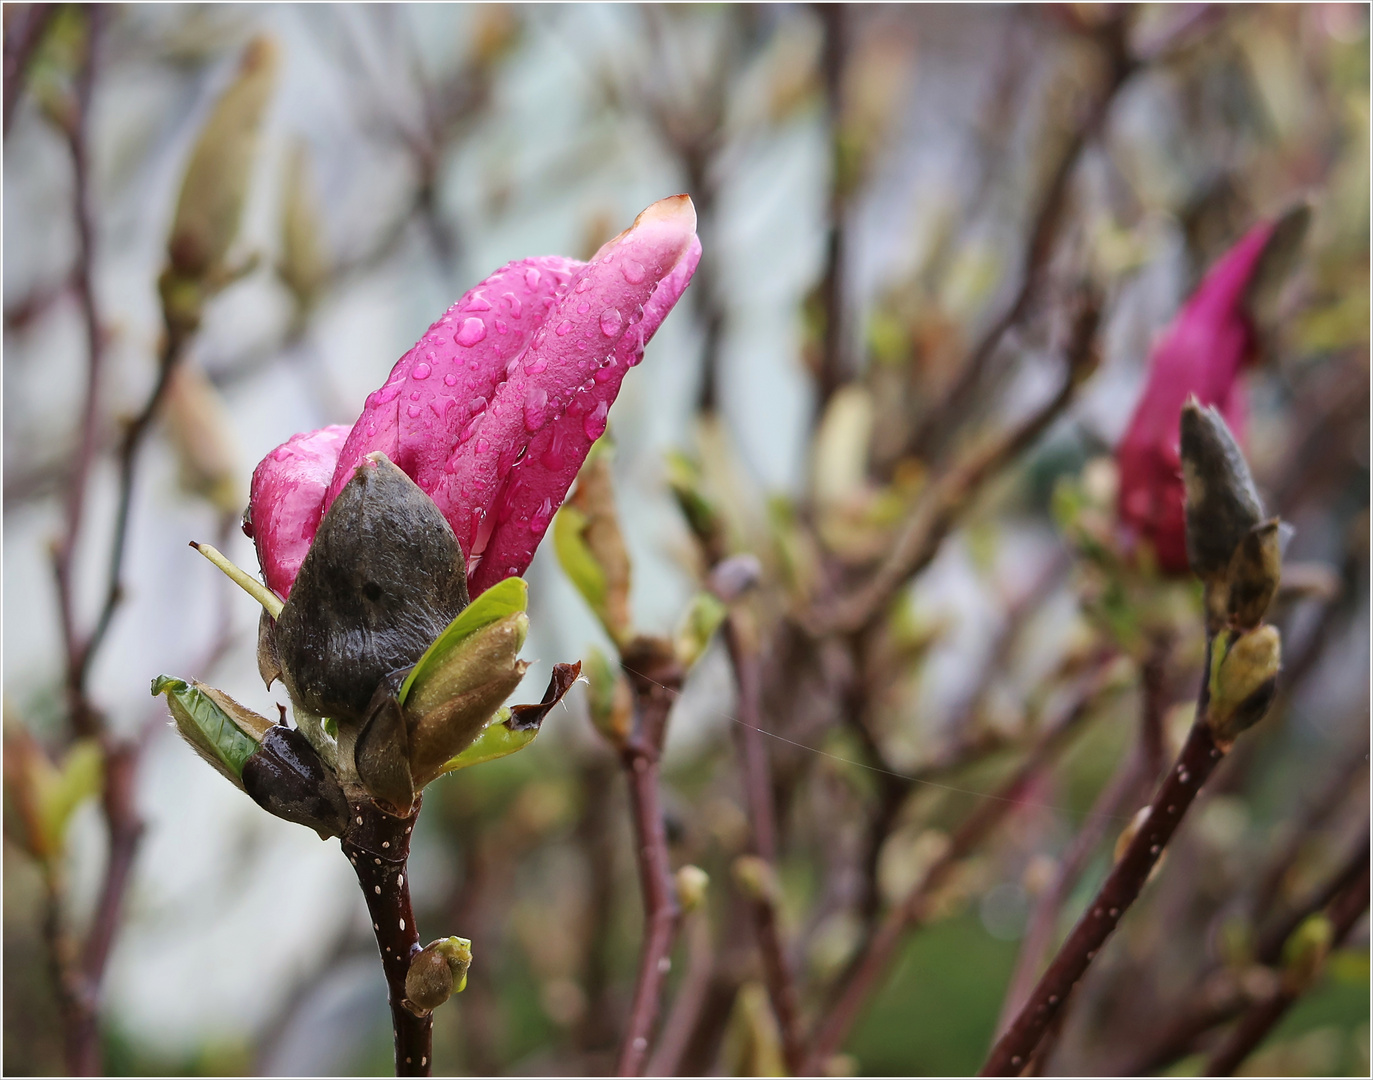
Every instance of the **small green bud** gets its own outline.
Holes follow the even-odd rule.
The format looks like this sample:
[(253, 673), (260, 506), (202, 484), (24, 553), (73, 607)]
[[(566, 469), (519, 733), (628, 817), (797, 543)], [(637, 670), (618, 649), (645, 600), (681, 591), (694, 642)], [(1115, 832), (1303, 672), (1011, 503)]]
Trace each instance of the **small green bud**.
[(632, 730), (632, 702), (630, 689), (618, 668), (599, 650), (593, 647), (589, 652), (584, 665), (589, 684), (588, 703), (591, 720), (603, 737), (613, 746), (618, 748), (624, 745)]
[(171, 714), (179, 733), (204, 760), (242, 790), (243, 765), (257, 749), (268, 731), (275, 726), (270, 720), (242, 706), (218, 690), (194, 681), (189, 683), (163, 674), (152, 681), (152, 695), (165, 694)]
[(1214, 638), (1209, 683), (1210, 696), (1205, 717), (1216, 740), (1223, 748), (1229, 746), (1240, 733), (1259, 721), (1265, 715), (1275, 693), (1277, 675), (1281, 665), (1281, 641), (1279, 631), (1271, 625), (1264, 625), (1246, 633), (1224, 630)]
[(1285, 988), (1291, 993), (1299, 993), (1309, 988), (1317, 977), (1333, 943), (1334, 929), (1330, 919), (1323, 913), (1317, 913), (1306, 918), (1288, 938), (1283, 947), (1282, 966), (1282, 980)]
[(762, 903), (777, 904), (781, 894), (780, 885), (773, 867), (768, 861), (756, 855), (743, 855), (734, 860), (731, 869), (735, 884), (744, 895), (750, 899)]
[(674, 640), (674, 649), (678, 662), (685, 668), (691, 668), (705, 651), (717, 630), (727, 615), (727, 610), (722, 602), (708, 592), (699, 592), (694, 597), (677, 630)]
[(1241, 630), (1251, 630), (1260, 624), (1279, 586), (1281, 573), (1280, 524), (1277, 518), (1272, 518), (1250, 530), (1234, 550), (1227, 572), (1229, 618), (1231, 625)]
[(406, 976), (406, 1006), (417, 1015), (424, 1016), (443, 1003), (454, 993), (460, 993), (465, 988), (472, 957), (470, 940), (457, 937), (450, 937), (433, 941), (413, 958)]
[(416, 683), (404, 704), (405, 721), (409, 732), (409, 760), (416, 787), (420, 789), (443, 772), (447, 763), (476, 739), (496, 711), (521, 682), (528, 665), (517, 657), (527, 635), (528, 617), (522, 612), (513, 613), (475, 632), (445, 656), (423, 683)]
[(688, 913), (700, 907), (704, 902), (709, 884), (709, 876), (705, 871), (694, 865), (689, 864), (680, 867), (675, 876), (675, 884), (678, 901), (683, 912)]
[(1263, 521), (1263, 510), (1250, 471), (1239, 448), (1219, 412), (1213, 407), (1204, 408), (1192, 397), (1182, 410), (1180, 425), (1180, 448), (1185, 494), (1187, 551), (1192, 569), (1205, 583), (1226, 577), (1234, 552), (1249, 532)]

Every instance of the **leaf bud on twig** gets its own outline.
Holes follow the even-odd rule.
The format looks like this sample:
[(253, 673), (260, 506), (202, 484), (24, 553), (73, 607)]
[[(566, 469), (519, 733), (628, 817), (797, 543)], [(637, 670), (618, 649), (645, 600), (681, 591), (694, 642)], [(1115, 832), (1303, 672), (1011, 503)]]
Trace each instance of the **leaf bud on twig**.
[(472, 957), (470, 940), (454, 936), (434, 941), (412, 958), (405, 980), (406, 1006), (413, 1014), (424, 1016), (445, 1002), (452, 995), (465, 989)]
[(1241, 634), (1228, 629), (1220, 632), (1214, 640), (1209, 678), (1209, 697), (1205, 717), (1218, 744), (1228, 746), (1242, 732), (1262, 719), (1271, 704), (1276, 688), (1276, 677), (1281, 667), (1281, 643), (1279, 631), (1269, 624)]
[(709, 875), (698, 866), (688, 864), (679, 868), (675, 876), (675, 884), (678, 902), (684, 914), (696, 910), (704, 903), (709, 885)]

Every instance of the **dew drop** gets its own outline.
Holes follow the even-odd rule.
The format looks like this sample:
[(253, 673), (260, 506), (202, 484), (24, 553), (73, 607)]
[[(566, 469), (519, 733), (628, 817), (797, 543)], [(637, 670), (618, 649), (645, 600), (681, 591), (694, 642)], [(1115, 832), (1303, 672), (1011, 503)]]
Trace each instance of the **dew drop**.
[(547, 416), (548, 395), (546, 389), (538, 386), (530, 390), (526, 396), (523, 408), (525, 429), (532, 434), (538, 431), (546, 424)]
[(465, 320), (456, 335), (456, 340), (459, 345), (466, 347), (472, 347), (484, 339), (487, 332), (486, 324), (479, 318), (471, 317)]
[(480, 455), (488, 452), (490, 448), (489, 440), (483, 439), (478, 439), (476, 446), (476, 453)]
[(524, 363), (524, 370), (527, 375), (537, 375), (545, 371), (548, 366), (548, 360), (538, 355), (531, 355), (527, 354), (527, 358)]
[(562, 469), (566, 463), (567, 433), (563, 427), (554, 427), (549, 445), (542, 455), (540, 461), (543, 467), (551, 471), (556, 471)]
[(564, 336), (571, 331), (573, 325), (570, 320), (565, 320), (556, 327), (556, 332), (559, 337)]
[(595, 409), (586, 416), (583, 425), (583, 429), (587, 438), (594, 442), (604, 433), (606, 428), (609, 403), (603, 400), (597, 404)]
[(381, 405), (386, 404), (395, 399), (401, 391), (401, 383), (397, 381), (385, 385), (373, 394), (369, 400), (369, 404)]
[(409, 396), (412, 402), (420, 400), (421, 395), (419, 391), (412, 391)]
[(623, 324), (623, 319), (619, 310), (613, 307), (608, 307), (600, 314), (599, 323), (601, 331), (606, 337), (613, 337), (620, 331)]
[(579, 304), (577, 310), (578, 314), (585, 314), (589, 311), (590, 305), (588, 301), (584, 301)]
[(411, 419), (415, 419), (419, 417), (422, 411), (420, 406), (413, 404), (407, 407), (407, 414)]
[(456, 385), (457, 381), (457, 375), (450, 373), (444, 376), (444, 383), (450, 387)]
[(416, 380), (422, 381), (428, 378), (431, 373), (431, 368), (429, 364), (425, 363), (421, 363), (416, 365), (412, 372), (412, 377)]
[(481, 294), (474, 294), (470, 296), (466, 307), (468, 311), (486, 311), (491, 310), (491, 305)]
[(626, 281), (631, 284), (638, 284), (644, 281), (646, 274), (645, 267), (640, 263), (632, 259), (626, 259), (622, 266), (622, 273)]
[(613, 378), (616, 370), (613, 361), (607, 361), (596, 370), (593, 376), (594, 381), (599, 384), (603, 384)]
[(531, 518), (529, 522), (529, 528), (532, 533), (540, 535), (545, 531), (554, 513), (554, 505), (551, 497), (545, 497), (539, 508)]
[(521, 317), (523, 303), (519, 296), (512, 292), (508, 292), (502, 295), (506, 301), (509, 311), (511, 317), (517, 319)]
[(591, 286), (591, 282), (589, 278), (583, 277), (576, 287), (575, 291), (579, 294), (586, 292)]
[(495, 322), (496, 328), (499, 334), (504, 335), (508, 333), (509, 328), (507, 323), (504, 320), (498, 319)]
[(538, 269), (531, 267), (525, 271), (525, 281), (528, 288), (533, 289), (537, 287), (540, 281), (541, 276)]
[(465, 427), (459, 438), (460, 445), (470, 440), (475, 433), (481, 422), (482, 418), (479, 413), (471, 419)]
[(482, 413), (486, 409), (488, 402), (486, 397), (479, 395), (470, 400), (469, 405), (470, 410), (474, 415)]

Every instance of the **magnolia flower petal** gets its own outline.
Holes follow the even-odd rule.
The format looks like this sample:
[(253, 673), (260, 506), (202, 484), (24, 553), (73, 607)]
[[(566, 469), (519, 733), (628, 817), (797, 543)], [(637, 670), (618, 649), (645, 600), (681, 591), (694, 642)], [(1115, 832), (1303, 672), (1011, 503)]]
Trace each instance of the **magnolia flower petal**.
[(279, 597), (287, 598), (298, 571), (312, 543), (323, 514), (322, 500), (351, 429), (343, 425), (335, 425), (296, 435), (266, 456), (253, 473), (250, 501), (250, 516), (244, 525), (254, 541), (265, 582)]
[[(688, 197), (678, 196), (657, 202), (641, 213), (631, 228), (602, 247), (559, 298), (475, 428), (473, 436), (456, 447), (434, 496), (448, 517), (469, 556), (469, 581), (488, 584), (522, 572), (594, 439), (604, 431), (606, 416), (626, 369), (640, 359), (644, 343), (688, 282), (699, 246), (695, 236), (695, 212)], [(497, 544), (507, 557), (483, 565), (476, 561), (508, 526), (516, 535)], [(538, 462), (528, 456), (534, 438), (541, 442)], [(651, 301), (665, 280), (668, 289), (655, 305)], [(512, 516), (527, 509), (522, 522)]]
[(555, 255), (511, 262), (462, 296), (395, 365), (385, 384), (370, 395), (339, 460), (324, 502), (326, 511), (368, 452), (381, 450), (426, 492), (435, 492), (453, 446), (471, 434), (504, 378), (510, 361), (524, 349), (554, 303), (555, 292), (586, 264)]
[(1245, 295), (1272, 234), (1275, 223), (1265, 222), (1254, 227), (1214, 265), (1153, 349), (1145, 389), (1116, 454), (1120, 470), (1118, 514), (1126, 528), (1149, 541), (1162, 569), (1170, 573), (1188, 572), (1179, 443), (1179, 419), (1184, 402), (1194, 394), (1202, 405), (1217, 406), (1237, 438), (1242, 438), (1245, 409), (1237, 374), (1255, 351), (1254, 332), (1244, 304)]
[(593, 379), (579, 388), (564, 413), (532, 437), (523, 461), (506, 486), (496, 512), (497, 523), (490, 536), (482, 561), (470, 569), (473, 588), (484, 589), (505, 577), (520, 574), (527, 567), (554, 514), (574, 482), (594, 442), (605, 431), (607, 411), (617, 395), (625, 373), (642, 359), (644, 348), (689, 283), (700, 256), (700, 241), (693, 236), (689, 247), (643, 307), (643, 319), (621, 337), (605, 366), (597, 370)]

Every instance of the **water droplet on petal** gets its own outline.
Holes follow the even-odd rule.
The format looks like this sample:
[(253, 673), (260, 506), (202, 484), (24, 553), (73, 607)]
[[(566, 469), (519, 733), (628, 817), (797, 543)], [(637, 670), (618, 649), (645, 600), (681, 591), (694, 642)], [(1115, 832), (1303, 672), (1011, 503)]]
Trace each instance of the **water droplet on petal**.
[(565, 320), (555, 329), (558, 336), (564, 336), (571, 330), (573, 325), (570, 320)]
[(485, 323), (479, 317), (470, 317), (465, 320), (456, 335), (456, 340), (459, 345), (466, 347), (474, 346), (485, 338), (487, 331)]
[(551, 497), (545, 497), (539, 508), (530, 519), (529, 528), (532, 533), (540, 535), (545, 531), (553, 515), (555, 508)]
[(407, 414), (411, 419), (415, 419), (419, 417), (422, 411), (421, 407), (416, 405), (411, 405), (407, 407)]
[(596, 383), (603, 384), (615, 376), (615, 366), (612, 362), (608, 362), (599, 367), (595, 372), (593, 376)]
[(457, 381), (457, 375), (450, 373), (444, 376), (444, 383), (450, 387), (456, 385)]
[(526, 374), (531, 376), (539, 374), (545, 371), (549, 365), (547, 359), (535, 354), (526, 354), (526, 359), (524, 365), (524, 370)]
[(622, 273), (626, 281), (631, 284), (639, 284), (645, 279), (646, 273), (645, 267), (640, 263), (632, 259), (626, 259), (623, 264), (622, 269)]
[(519, 296), (513, 292), (507, 292), (502, 295), (507, 304), (511, 318), (519, 319), (521, 315), (523, 303)]
[(477, 454), (484, 454), (488, 452), (490, 448), (490, 444), (489, 440), (483, 439), (478, 439), (475, 450)]
[(540, 281), (541, 276), (538, 269), (531, 267), (525, 271), (525, 280), (528, 288), (533, 289), (537, 287)]
[(586, 416), (583, 425), (583, 429), (587, 438), (594, 442), (604, 433), (606, 429), (609, 403), (603, 399), (597, 405), (595, 409)]
[(619, 332), (623, 323), (622, 317), (618, 309), (609, 306), (601, 313), (599, 321), (602, 333), (608, 337), (612, 337)]
[(499, 334), (504, 335), (508, 333), (509, 327), (505, 320), (497, 319), (495, 325)]
[(589, 302), (584, 301), (578, 305), (577, 312), (580, 314), (586, 314), (589, 310), (590, 306)]
[(481, 294), (472, 294), (468, 299), (466, 307), (468, 311), (487, 311), (491, 309), (491, 305)]
[(420, 399), (421, 395), (419, 391), (412, 391), (409, 396), (411, 401), (417, 401)]
[(524, 424), (527, 431), (531, 433), (539, 431), (546, 424), (547, 417), (548, 395), (546, 389), (539, 387), (534, 387), (528, 392), (524, 404)]
[(475, 415), (479, 415), (486, 409), (488, 402), (486, 397), (478, 395), (470, 400), (469, 405), (471, 412)]
[(591, 282), (588, 277), (583, 277), (576, 287), (575, 291), (579, 294), (587, 291), (591, 286)]
[(540, 459), (541, 464), (550, 471), (560, 470), (566, 463), (567, 435), (566, 429), (560, 426), (553, 429), (552, 436), (550, 443)]
[(368, 398), (368, 405), (381, 405), (389, 403), (397, 397), (401, 389), (401, 381), (387, 383)]
[(480, 425), (482, 418), (480, 414), (475, 416), (468, 422), (460, 436), (459, 441), (460, 445), (470, 440)]

